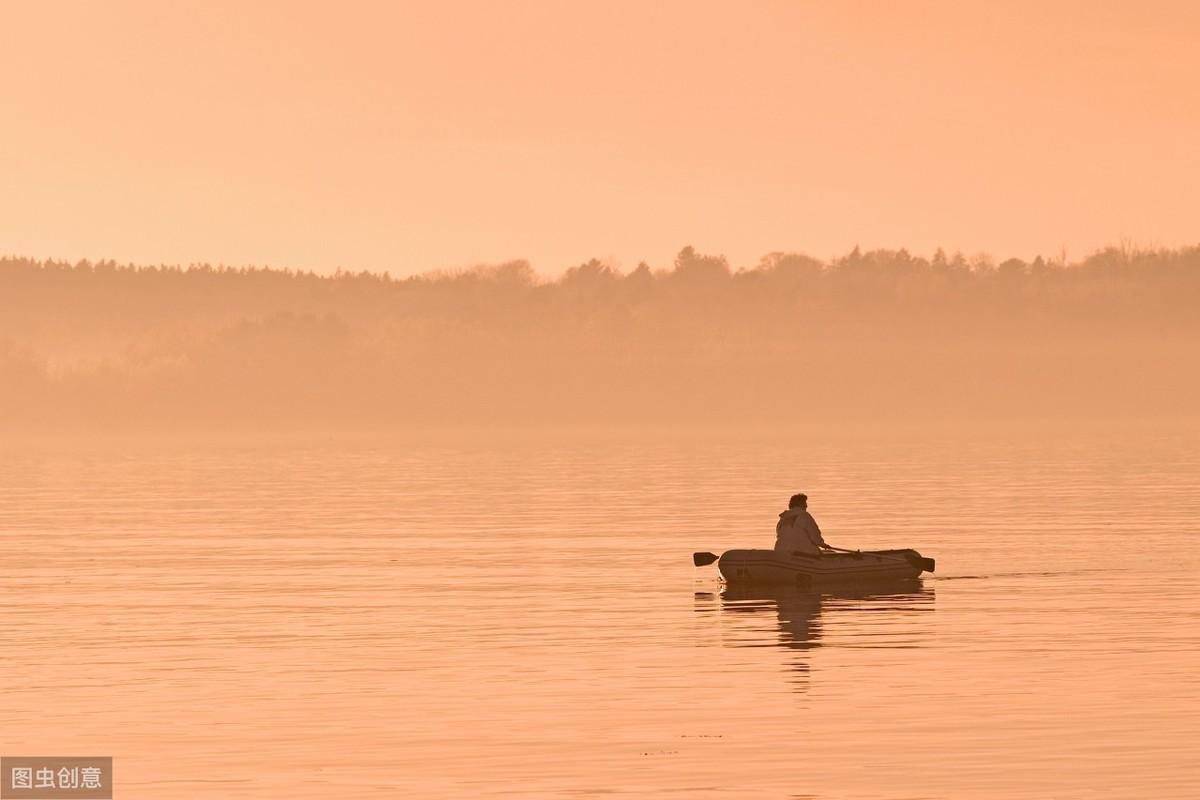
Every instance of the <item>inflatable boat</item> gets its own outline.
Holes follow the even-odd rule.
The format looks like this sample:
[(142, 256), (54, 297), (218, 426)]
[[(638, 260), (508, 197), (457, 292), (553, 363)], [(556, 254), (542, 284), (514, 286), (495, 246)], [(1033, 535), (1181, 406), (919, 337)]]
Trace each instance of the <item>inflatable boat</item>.
[(818, 584), (839, 584), (916, 578), (923, 572), (934, 572), (935, 562), (912, 549), (824, 552), (817, 554), (797, 552), (788, 554), (774, 550), (758, 549), (728, 550), (719, 557), (711, 553), (694, 553), (693, 560), (696, 567), (716, 562), (723, 578), (728, 584), (765, 584), (807, 586)]

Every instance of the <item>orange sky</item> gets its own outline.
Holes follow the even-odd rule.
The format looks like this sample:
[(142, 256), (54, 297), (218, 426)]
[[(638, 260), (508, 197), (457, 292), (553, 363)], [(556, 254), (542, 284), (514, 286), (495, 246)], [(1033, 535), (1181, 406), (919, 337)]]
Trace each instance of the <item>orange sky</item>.
[(547, 275), (596, 255), (630, 269), (642, 258), (663, 266), (684, 243), (747, 265), (769, 250), (794, 249), (824, 257), (860, 245), (992, 252), (998, 256), (1084, 251), (1123, 239), (1162, 246), (1197, 242), (1196, 189), (1200, 182), (1200, 5), (1193, 2), (923, 2), (839, 3), (557, 2), (449, 3), (6, 3), (1, 34), (0, 252), (70, 259), (112, 257), (121, 261), (254, 263), (328, 270), (341, 266), (406, 273), (525, 257)]

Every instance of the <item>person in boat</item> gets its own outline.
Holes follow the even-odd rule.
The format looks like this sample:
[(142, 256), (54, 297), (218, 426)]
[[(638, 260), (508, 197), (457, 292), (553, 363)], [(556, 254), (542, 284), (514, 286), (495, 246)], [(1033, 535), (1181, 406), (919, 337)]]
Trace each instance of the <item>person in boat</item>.
[(778, 552), (789, 555), (796, 553), (819, 556), (823, 549), (829, 549), (814, 518), (807, 510), (807, 496), (801, 492), (791, 497), (788, 509), (780, 514), (777, 526), (777, 537), (774, 549)]

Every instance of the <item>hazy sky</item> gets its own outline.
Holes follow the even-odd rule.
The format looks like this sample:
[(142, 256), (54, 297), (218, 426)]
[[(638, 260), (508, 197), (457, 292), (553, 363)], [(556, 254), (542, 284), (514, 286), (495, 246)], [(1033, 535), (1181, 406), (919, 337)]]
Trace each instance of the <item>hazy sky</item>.
[(71, 259), (111, 257), (121, 261), (254, 263), (328, 270), (341, 266), (406, 273), (525, 257), (547, 275), (596, 255), (631, 269), (641, 258), (662, 266), (685, 243), (747, 265), (769, 250), (794, 249), (825, 257), (861, 245), (993, 252), (997, 256), (1083, 251), (1124, 239), (1163, 246), (1200, 241), (1196, 193), (1200, 176), (1200, 2), (1175, 2), (594, 2), (356, 3), (13, 3), (0, 5), (0, 175), (0, 252)]

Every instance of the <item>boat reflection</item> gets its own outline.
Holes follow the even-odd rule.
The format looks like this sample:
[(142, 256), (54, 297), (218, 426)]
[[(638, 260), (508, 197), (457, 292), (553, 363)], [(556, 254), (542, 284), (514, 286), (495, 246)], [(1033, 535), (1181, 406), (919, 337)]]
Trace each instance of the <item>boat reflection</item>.
[(767, 647), (801, 651), (788, 661), (796, 679), (792, 682), (797, 691), (807, 691), (811, 654), (807, 652), (821, 647), (920, 647), (922, 628), (908, 615), (933, 610), (934, 590), (919, 579), (909, 579), (862, 587), (829, 588), (816, 591), (806, 591), (790, 587), (727, 586), (718, 594), (700, 592), (696, 594), (697, 611), (711, 611), (718, 602), (720, 614), (731, 623), (721, 625), (721, 645), (727, 647)]

